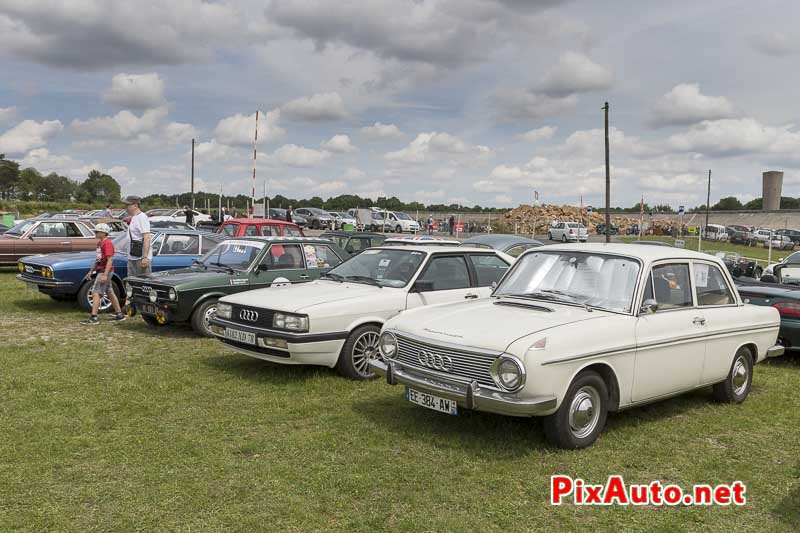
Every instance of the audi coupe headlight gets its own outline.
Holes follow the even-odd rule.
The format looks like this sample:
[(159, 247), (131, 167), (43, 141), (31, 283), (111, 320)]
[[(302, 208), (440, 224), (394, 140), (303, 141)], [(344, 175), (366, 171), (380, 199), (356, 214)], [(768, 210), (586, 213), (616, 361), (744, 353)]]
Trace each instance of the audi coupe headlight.
[(149, 301), (153, 303), (156, 303), (158, 298), (157, 291), (154, 289), (150, 291), (149, 296)]
[(302, 332), (307, 332), (309, 328), (309, 322), (307, 316), (296, 315), (280, 313), (275, 313), (273, 320), (273, 327), (277, 329), (281, 329)]
[(379, 342), (379, 347), (381, 354), (384, 358), (392, 358), (396, 355), (397, 349), (397, 340), (394, 334), (387, 332), (382, 333)]
[(503, 389), (510, 392), (514, 392), (520, 389), (524, 385), (526, 376), (524, 367), (520, 361), (515, 357), (504, 355), (495, 360), (491, 369), (492, 376), (496, 384)]
[(132, 298), (134, 293), (133, 288), (129, 283), (126, 283), (125, 286), (125, 293), (127, 297), (128, 298)]
[(216, 313), (219, 318), (227, 319), (231, 319), (232, 315), (232, 307), (230, 304), (219, 302), (217, 305)]
[(174, 301), (177, 300), (178, 295), (177, 294), (176, 290), (174, 288), (170, 288), (168, 292), (168, 296), (170, 300)]

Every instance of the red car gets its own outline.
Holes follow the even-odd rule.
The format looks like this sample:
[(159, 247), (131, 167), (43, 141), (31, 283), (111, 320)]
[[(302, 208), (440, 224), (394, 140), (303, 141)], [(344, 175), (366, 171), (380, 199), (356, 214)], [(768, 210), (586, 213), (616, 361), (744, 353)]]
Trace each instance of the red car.
[(268, 219), (249, 219), (237, 218), (226, 221), (217, 229), (217, 233), (224, 234), (229, 237), (270, 236), (283, 236), (300, 237), (305, 235), (296, 224), (284, 221)]

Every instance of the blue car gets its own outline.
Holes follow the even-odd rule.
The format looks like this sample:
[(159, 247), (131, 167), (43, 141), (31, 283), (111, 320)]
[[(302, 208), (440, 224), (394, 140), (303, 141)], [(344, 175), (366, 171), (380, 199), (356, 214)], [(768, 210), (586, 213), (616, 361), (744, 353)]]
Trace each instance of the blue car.
[[(23, 282), (56, 300), (66, 300), (76, 298), (81, 308), (87, 311), (91, 310), (92, 290), (92, 282), (83, 279), (97, 258), (95, 252), (78, 252), (76, 253), (57, 253), (24, 257), (19, 260), (17, 279)], [(152, 268), (153, 272), (189, 267), (192, 263), (225, 239), (223, 235), (191, 230), (154, 229), (152, 239), (153, 259)], [(127, 255), (123, 250), (127, 249), (128, 233), (126, 232), (113, 238), (115, 250), (114, 260), (113, 285), (121, 304), (124, 300), (123, 280), (127, 275)], [(101, 304), (101, 311), (107, 311), (111, 306), (110, 299), (103, 297)]]

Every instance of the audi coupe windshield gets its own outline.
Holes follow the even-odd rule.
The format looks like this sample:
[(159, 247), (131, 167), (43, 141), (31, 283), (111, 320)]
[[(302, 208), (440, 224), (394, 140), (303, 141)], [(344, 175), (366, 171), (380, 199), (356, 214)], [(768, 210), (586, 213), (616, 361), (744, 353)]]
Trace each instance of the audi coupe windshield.
[(635, 259), (628, 257), (567, 251), (538, 251), (527, 253), (520, 258), (495, 291), (494, 296), (515, 297), (594, 307), (615, 312), (628, 313), (632, 309), (633, 299), (641, 264)]
[(416, 273), (426, 256), (425, 252), (395, 249), (369, 249), (343, 263), (323, 276), (336, 281), (342, 281), (366, 283), (382, 286), (399, 288), (407, 285)]

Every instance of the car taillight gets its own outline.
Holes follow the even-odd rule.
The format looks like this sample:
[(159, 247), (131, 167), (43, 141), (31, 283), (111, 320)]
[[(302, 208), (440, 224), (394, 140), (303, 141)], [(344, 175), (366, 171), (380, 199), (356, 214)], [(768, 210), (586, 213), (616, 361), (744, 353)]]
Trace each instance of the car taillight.
[(786, 302), (778, 302), (771, 305), (778, 310), (781, 316), (794, 317), (800, 318), (800, 303)]

